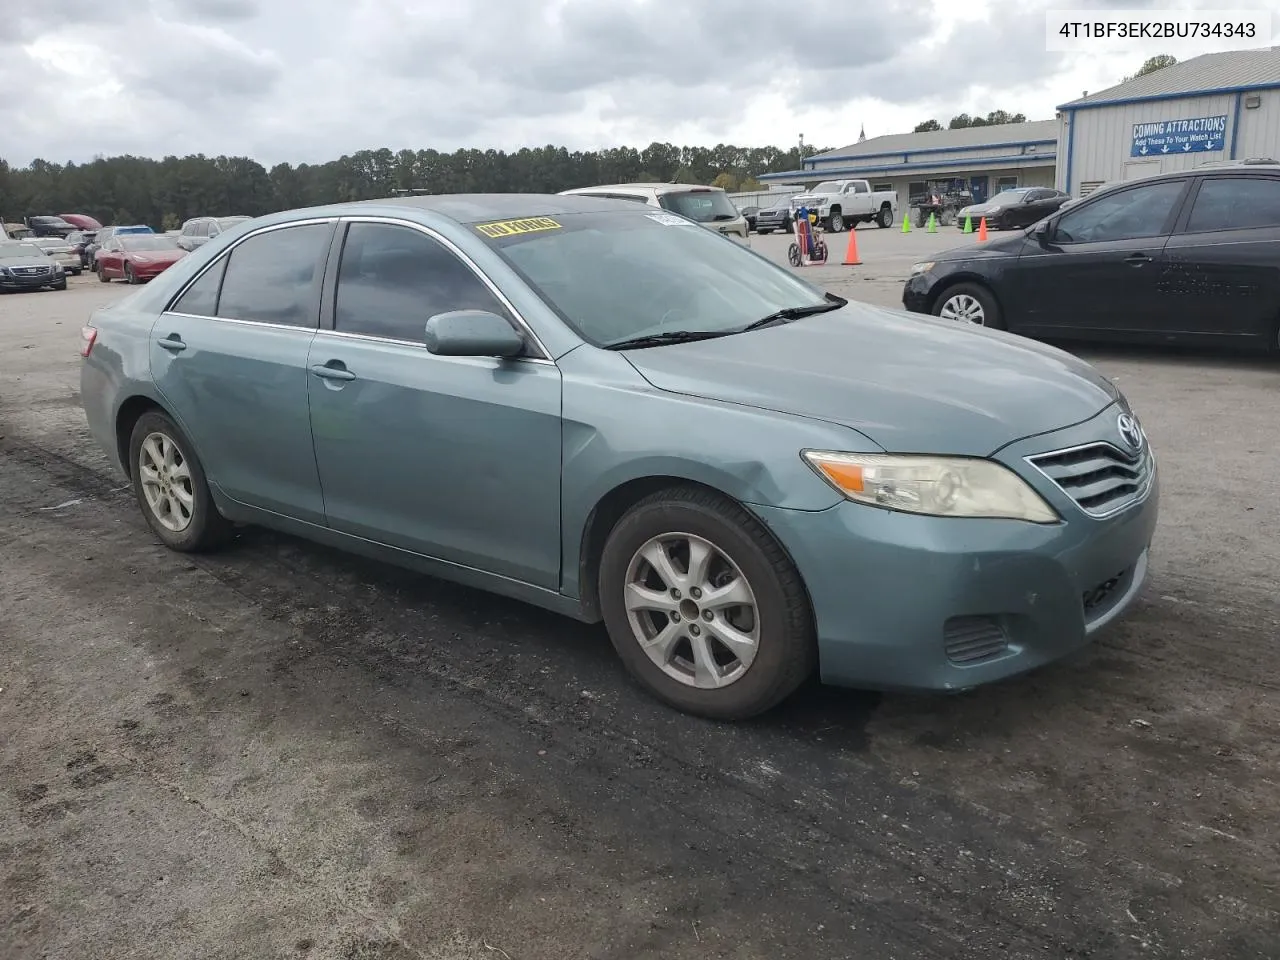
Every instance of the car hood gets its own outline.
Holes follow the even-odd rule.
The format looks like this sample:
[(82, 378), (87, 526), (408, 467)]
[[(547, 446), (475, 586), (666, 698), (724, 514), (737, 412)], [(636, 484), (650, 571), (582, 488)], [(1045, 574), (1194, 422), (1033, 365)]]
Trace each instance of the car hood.
[(0, 267), (10, 268), (15, 267), (48, 266), (52, 263), (48, 256), (27, 256), (25, 257), (9, 257), (0, 259)]
[(1026, 238), (1024, 232), (1020, 231), (1015, 233), (995, 237), (980, 246), (974, 245), (951, 248), (932, 255), (928, 259), (937, 263), (991, 259), (1001, 259), (1016, 255), (1026, 246)]
[(852, 303), (842, 309), (763, 330), (716, 339), (624, 352), (646, 381), (661, 390), (819, 419), (853, 428), (889, 452), (987, 456), (1011, 442), (1089, 420), (1117, 399), (1116, 388), (1091, 366), (1068, 353), (1025, 338), (924, 316)]
[(822, 194), (810, 193), (797, 196), (791, 199), (791, 203), (793, 207), (822, 201), (830, 198), (834, 194)]

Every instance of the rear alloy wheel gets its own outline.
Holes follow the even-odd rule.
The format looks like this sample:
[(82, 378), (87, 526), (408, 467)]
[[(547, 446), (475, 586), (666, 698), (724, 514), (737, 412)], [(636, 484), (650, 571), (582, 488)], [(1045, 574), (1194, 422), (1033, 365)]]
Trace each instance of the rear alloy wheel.
[(887, 228), (891, 226), (893, 222), (893, 217), (892, 212), (889, 206), (883, 206), (880, 211), (877, 221), (879, 228)]
[(132, 431), (130, 445), (131, 472), (135, 496), (152, 531), (168, 548), (181, 552), (196, 552), (218, 546), (229, 538), (232, 528), (213, 503), (203, 469), (188, 440), (169, 417), (154, 410), (140, 417)]
[(757, 520), (739, 506), (709, 491), (676, 487), (643, 500), (618, 522), (605, 545), (599, 575), (601, 605), (611, 641), (630, 672), (655, 696), (684, 711), (717, 720), (743, 719), (764, 712), (791, 694), (815, 668), (816, 646), (806, 591), (790, 559)]
[(961, 283), (947, 289), (940, 295), (935, 303), (933, 313), (942, 319), (997, 329), (1003, 329), (998, 305), (990, 292), (980, 285), (971, 283)]

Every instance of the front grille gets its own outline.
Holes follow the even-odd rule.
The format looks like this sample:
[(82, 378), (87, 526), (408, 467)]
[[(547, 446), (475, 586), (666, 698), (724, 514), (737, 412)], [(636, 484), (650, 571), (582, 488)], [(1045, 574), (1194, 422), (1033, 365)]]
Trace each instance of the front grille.
[(948, 659), (957, 664), (970, 665), (995, 658), (1006, 651), (1008, 644), (1004, 629), (996, 618), (986, 616), (961, 616), (948, 619), (944, 627), (944, 641)]
[(1110, 443), (1098, 442), (1079, 447), (1027, 457), (1028, 461), (1057, 485), (1086, 513), (1095, 517), (1110, 515), (1140, 499), (1148, 489), (1152, 473), (1152, 462), (1148, 448), (1128, 455)]
[(46, 274), (52, 272), (52, 267), (46, 266), (33, 266), (29, 267), (17, 267), (11, 268), (11, 272), (19, 276), (37, 276)]

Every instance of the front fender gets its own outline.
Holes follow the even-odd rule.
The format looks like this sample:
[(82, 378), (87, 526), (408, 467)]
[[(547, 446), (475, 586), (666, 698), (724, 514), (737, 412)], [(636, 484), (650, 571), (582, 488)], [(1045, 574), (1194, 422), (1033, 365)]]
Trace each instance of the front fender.
[(882, 452), (882, 448), (852, 428), (758, 408), (664, 392), (649, 385), (621, 355), (583, 348), (560, 360), (564, 375), (562, 471), (562, 592), (572, 597), (581, 597), (580, 569), (584, 534), (598, 504), (612, 492), (633, 481), (666, 478), (709, 486), (744, 504), (808, 511), (826, 510), (843, 498), (815, 473), (800, 456), (805, 448), (835, 449), (856, 452)]

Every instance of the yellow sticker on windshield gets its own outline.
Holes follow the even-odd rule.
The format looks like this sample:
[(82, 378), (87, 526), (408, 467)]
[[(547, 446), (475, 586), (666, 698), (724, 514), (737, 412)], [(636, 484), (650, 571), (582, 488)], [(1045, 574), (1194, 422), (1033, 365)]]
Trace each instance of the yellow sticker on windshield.
[(522, 219), (496, 222), (477, 225), (476, 229), (488, 237), (495, 239), (504, 237), (536, 232), (559, 229), (563, 226), (556, 221), (547, 217), (535, 217)]

